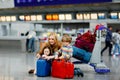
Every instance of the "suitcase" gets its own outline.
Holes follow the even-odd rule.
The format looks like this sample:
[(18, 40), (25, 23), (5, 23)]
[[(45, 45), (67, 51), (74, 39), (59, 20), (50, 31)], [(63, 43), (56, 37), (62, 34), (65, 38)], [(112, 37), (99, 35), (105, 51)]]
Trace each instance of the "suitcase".
[(51, 72), (51, 61), (48, 61), (44, 59), (38, 59), (36, 63), (36, 75), (40, 77), (49, 76), (50, 76)]
[(71, 62), (67, 62), (64, 60), (54, 60), (52, 63), (52, 69), (51, 73), (52, 77), (55, 77), (65, 79), (69, 79), (74, 77), (74, 64)]

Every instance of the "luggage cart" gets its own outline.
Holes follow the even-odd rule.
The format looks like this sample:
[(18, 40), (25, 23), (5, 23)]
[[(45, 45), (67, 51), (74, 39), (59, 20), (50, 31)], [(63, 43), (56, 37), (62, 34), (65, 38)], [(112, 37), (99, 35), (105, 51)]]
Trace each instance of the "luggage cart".
[(100, 73), (106, 73), (110, 72), (110, 68), (108, 68), (102, 60), (101, 55), (101, 29), (98, 29), (96, 35), (97, 33), (96, 38), (96, 42), (94, 46), (94, 47), (91, 58), (90, 62), (90, 66), (91, 64), (94, 68), (95, 72)]

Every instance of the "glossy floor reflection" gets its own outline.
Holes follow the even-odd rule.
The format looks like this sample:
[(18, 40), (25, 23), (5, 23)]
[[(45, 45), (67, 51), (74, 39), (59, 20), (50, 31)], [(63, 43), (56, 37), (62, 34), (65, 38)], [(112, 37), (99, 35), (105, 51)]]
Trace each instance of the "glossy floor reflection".
[[(28, 74), (28, 70), (34, 68), (35, 66), (35, 61), (36, 61), (35, 57), (35, 53), (20, 52), (22, 51), (15, 49), (0, 49), (0, 80), (63, 80), (61, 79), (50, 77), (37, 77), (36, 75), (32, 75)], [(84, 77), (74, 77), (74, 79), (68, 79), (71, 80), (120, 80), (120, 59), (119, 55), (118, 57), (109, 57), (107, 51), (105, 52), (104, 53), (103, 59), (106, 64), (110, 69), (111, 71), (110, 73), (102, 74), (95, 73), (94, 71), (84, 71)], [(82, 64), (78, 64), (79, 67)]]

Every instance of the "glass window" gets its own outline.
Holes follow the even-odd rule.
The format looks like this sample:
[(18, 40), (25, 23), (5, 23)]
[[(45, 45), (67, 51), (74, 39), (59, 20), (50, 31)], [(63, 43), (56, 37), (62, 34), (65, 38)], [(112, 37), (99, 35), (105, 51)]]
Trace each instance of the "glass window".
[(36, 15), (31, 15), (31, 21), (35, 21), (36, 19)]
[(6, 17), (5, 16), (1, 16), (1, 21), (6, 21)]
[(42, 15), (37, 15), (36, 18), (37, 16), (37, 20), (42, 20)]
[(11, 16), (11, 21), (16, 21), (16, 16)]
[(98, 19), (105, 19), (105, 13), (98, 13)]
[(6, 16), (6, 21), (11, 21), (11, 17), (10, 16)]
[(63, 14), (59, 14), (59, 20), (65, 20), (65, 15)]
[(120, 20), (120, 12), (118, 15), (118, 16)]
[(20, 15), (22, 16), (19, 16), (19, 20), (24, 20), (25, 16), (24, 18), (24, 15)]
[(72, 20), (72, 15), (70, 14), (65, 14), (65, 19), (68, 20)]
[(27, 15), (26, 17), (25, 15), (25, 20), (28, 21), (32, 20), (31, 19), (29, 15)]
[(84, 14), (83, 17), (84, 15), (84, 19), (90, 19), (90, 14)]
[(46, 20), (52, 20), (52, 14), (47, 14), (46, 16)]
[(110, 13), (110, 18), (113, 19), (118, 19), (118, 17), (117, 13)]
[(76, 18), (79, 19), (81, 19), (82, 21), (83, 17), (83, 14), (76, 14)]
[(91, 13), (91, 19), (97, 19), (97, 13)]
[(53, 14), (52, 18), (54, 19), (52, 20), (59, 20), (59, 18), (58, 14)]

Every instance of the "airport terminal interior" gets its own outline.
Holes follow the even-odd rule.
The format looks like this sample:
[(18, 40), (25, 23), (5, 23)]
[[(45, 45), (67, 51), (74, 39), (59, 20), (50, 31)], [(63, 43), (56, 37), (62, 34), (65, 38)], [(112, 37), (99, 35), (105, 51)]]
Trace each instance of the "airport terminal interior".
[[(31, 69), (35, 68), (36, 59), (35, 56), (36, 53), (31, 53), (23, 52), (18, 48), (14, 49), (16, 48), (1, 48), (0, 46), (0, 80), (49, 80), (47, 79), (52, 80), (65, 80), (63, 79), (57, 78), (49, 76), (45, 77), (38, 77), (34, 74), (28, 74), (28, 71)], [(84, 77), (78, 76), (80, 77), (76, 76), (75, 75), (73, 79), (65, 79), (68, 80), (120, 80), (120, 70), (119, 72), (120, 68), (120, 58), (119, 56), (115, 57), (108, 56), (108, 51), (107, 49), (104, 53), (103, 60), (106, 65), (106, 66), (110, 68), (110, 72), (106, 73), (96, 73), (93, 68), (94, 67), (92, 67), (88, 64), (75, 64), (75, 66), (80, 68), (83, 72), (84, 73)], [(72, 61), (76, 61), (77, 60), (73, 58)], [(104, 48), (104, 43), (103, 46)]]
[[(83, 34), (90, 30), (92, 32), (94, 32), (95, 28), (97, 25), (101, 25), (105, 27), (106, 29), (109, 25), (113, 28), (112, 32), (115, 32), (116, 29), (120, 29), (119, 27), (120, 25), (120, 1), (118, 0), (66, 0), (0, 0), (0, 80), (53, 80), (64, 80), (64, 79), (52, 77), (53, 76), (38, 77), (38, 76), (34, 74), (30, 74), (27, 72), (31, 69), (35, 69), (36, 67), (36, 60), (37, 62), (36, 54), (39, 50), (42, 45), (39, 44), (46, 41), (47, 40), (43, 40), (51, 33), (49, 32), (56, 32), (58, 36), (59, 41), (63, 35), (67, 34), (72, 37), (72, 45), (74, 44), (79, 33)], [(91, 52), (92, 56), (90, 62), (88, 63), (80, 63), (74, 64), (74, 66), (79, 68), (83, 71), (84, 75), (83, 77), (79, 76), (75, 76), (71, 79), (65, 79), (68, 80), (120, 80), (120, 56), (109, 56), (108, 49), (104, 52), (102, 57), (100, 54), (101, 50), (105, 45), (105, 37), (104, 35), (100, 33), (100, 35), (97, 35), (95, 45), (93, 51)], [(30, 53), (26, 51), (26, 42), (27, 38), (26, 33), (31, 30), (35, 30), (36, 34), (35, 45), (35, 51)], [(104, 72), (100, 73), (96, 72), (94, 67), (89, 64), (92, 62), (96, 64), (100, 63), (105, 64), (105, 65), (110, 71), (108, 72)], [(81, 61), (72, 57), (72, 62), (79, 61)]]

